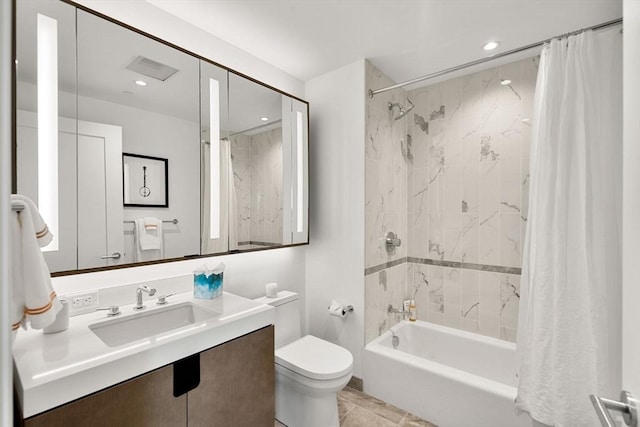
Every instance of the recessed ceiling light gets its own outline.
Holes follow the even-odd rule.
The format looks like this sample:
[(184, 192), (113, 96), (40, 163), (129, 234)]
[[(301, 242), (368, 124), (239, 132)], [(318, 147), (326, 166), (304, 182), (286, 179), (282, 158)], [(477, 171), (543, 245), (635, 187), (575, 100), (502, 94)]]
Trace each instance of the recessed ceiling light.
[(148, 84), (145, 81), (141, 80), (136, 80), (135, 83), (136, 84), (140, 86), (145, 86)]
[(121, 92), (123, 93), (121, 94), (128, 95), (133, 95), (133, 92), (126, 90)]
[(489, 41), (483, 45), (483, 49), (487, 51), (492, 50), (496, 48), (500, 45), (501, 42), (499, 41)]
[(261, 117), (260, 120), (263, 121), (269, 121), (269, 118), (267, 117)]
[(501, 81), (501, 85), (506, 85), (504, 86), (511, 84), (511, 80), (507, 79), (502, 79)]

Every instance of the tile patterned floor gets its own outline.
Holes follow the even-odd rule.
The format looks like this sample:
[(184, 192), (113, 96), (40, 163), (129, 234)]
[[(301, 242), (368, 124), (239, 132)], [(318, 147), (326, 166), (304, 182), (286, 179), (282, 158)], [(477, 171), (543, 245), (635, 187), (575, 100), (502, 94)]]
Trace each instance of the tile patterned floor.
[[(433, 424), (423, 420), (411, 414), (348, 386), (338, 393), (338, 406), (340, 422), (340, 427), (438, 427)], [(277, 421), (275, 421), (275, 427), (287, 427)]]

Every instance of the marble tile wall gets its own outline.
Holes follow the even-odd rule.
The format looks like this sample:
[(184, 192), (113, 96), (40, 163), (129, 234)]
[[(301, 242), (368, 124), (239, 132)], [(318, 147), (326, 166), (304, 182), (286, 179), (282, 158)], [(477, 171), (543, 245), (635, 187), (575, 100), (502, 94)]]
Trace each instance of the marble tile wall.
[(259, 242), (281, 244), (283, 232), (282, 165), (282, 132), (281, 127), (252, 135), (241, 134), (231, 137), (231, 152), (238, 210), (236, 214), (239, 219), (239, 242)]
[[(407, 94), (415, 104), (413, 130), (413, 163), (408, 172), (409, 189), (408, 212), (409, 257), (478, 264), (478, 269), (458, 268), (409, 263), (408, 294), (415, 295), (420, 319), (511, 341), (515, 340), (516, 323), (519, 297), (519, 275), (506, 273), (520, 268), (527, 207), (530, 122), (537, 71), (538, 58), (530, 58), (413, 90)], [(481, 271), (485, 266), (512, 267), (491, 272)], [(500, 84), (504, 80), (511, 80), (509, 84)]]
[(251, 136), (252, 154), (252, 171), (251, 240), (254, 241), (281, 244), (283, 231), (283, 210), (282, 187), (283, 183), (282, 168), (282, 128), (278, 128), (257, 134)]
[[(402, 88), (367, 98), (366, 106), (365, 177), (365, 267), (370, 267), (403, 258), (407, 256), (407, 215), (406, 207), (407, 193), (407, 166), (410, 161), (410, 154), (407, 150), (407, 119), (394, 120), (394, 116), (398, 114), (398, 109), (389, 110), (389, 102), (407, 105), (405, 92)], [(366, 71), (366, 88), (376, 88), (394, 84), (388, 77), (367, 62)], [(391, 253), (387, 253), (384, 242), (384, 236), (389, 230), (394, 232), (404, 242)]]
[(252, 180), (251, 167), (251, 139), (249, 135), (239, 134), (230, 137), (231, 149), (231, 158), (233, 170), (233, 177), (236, 193), (237, 204), (238, 208), (236, 214), (238, 229), (238, 242), (246, 242), (251, 240), (251, 184)]
[[(367, 98), (366, 107), (365, 180), (365, 268), (378, 267), (376, 272), (365, 276), (365, 334), (367, 342), (397, 323), (396, 317), (387, 315), (386, 308), (389, 303), (398, 308), (402, 303), (406, 289), (407, 271), (406, 267), (407, 247), (407, 171), (411, 156), (410, 151), (410, 141), (407, 137), (409, 126), (406, 116), (398, 121), (394, 119), (400, 111), (396, 108), (389, 110), (389, 103), (399, 103), (407, 106), (406, 93), (402, 88)], [(366, 88), (376, 88), (391, 85), (393, 81), (368, 62), (366, 66)], [(393, 231), (402, 241), (401, 245), (388, 254), (384, 241), (384, 235), (389, 231)], [(384, 266), (380, 269), (379, 265), (388, 263), (393, 266)]]
[[(537, 71), (538, 58), (531, 58), (405, 92), (393, 91), (386, 97), (378, 95), (368, 102), (367, 120), (366, 209), (367, 262), (368, 272), (376, 271), (366, 276), (366, 334), (367, 342), (393, 324), (395, 319), (386, 319), (384, 297), (397, 307), (402, 299), (397, 296), (404, 284), (406, 298), (415, 297), (419, 319), (441, 324), (511, 341), (515, 340), (519, 295), (519, 272), (526, 219), (528, 193), (530, 122)], [(409, 262), (384, 270), (374, 267), (389, 260), (375, 243), (375, 238), (389, 225), (388, 216), (395, 214), (386, 203), (390, 200), (401, 204), (405, 194), (406, 237), (398, 255), (408, 257)], [(386, 103), (408, 98), (416, 105), (403, 125), (385, 116)], [(393, 83), (370, 65), (367, 83), (369, 89)], [(394, 189), (402, 187), (391, 172), (406, 175), (406, 188), (396, 193)], [(382, 293), (379, 274), (386, 272), (386, 291)], [(399, 157), (389, 146), (400, 146)], [(407, 271), (402, 279), (402, 265)], [(502, 85), (503, 78), (512, 82)]]

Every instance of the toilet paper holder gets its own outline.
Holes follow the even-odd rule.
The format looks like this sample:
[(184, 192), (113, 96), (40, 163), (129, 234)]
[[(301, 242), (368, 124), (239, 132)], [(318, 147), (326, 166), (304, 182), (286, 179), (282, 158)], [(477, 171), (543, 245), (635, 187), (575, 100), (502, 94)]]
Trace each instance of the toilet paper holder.
[(342, 312), (343, 316), (349, 314), (347, 313), (352, 313), (354, 311), (354, 307), (352, 305), (348, 305), (344, 307), (343, 306)]
[(349, 314), (354, 312), (354, 307), (351, 305), (346, 305), (346, 306), (338, 304), (336, 301), (332, 301), (332, 303), (328, 308), (330, 312), (330, 314), (335, 315), (340, 315), (341, 317), (345, 317)]

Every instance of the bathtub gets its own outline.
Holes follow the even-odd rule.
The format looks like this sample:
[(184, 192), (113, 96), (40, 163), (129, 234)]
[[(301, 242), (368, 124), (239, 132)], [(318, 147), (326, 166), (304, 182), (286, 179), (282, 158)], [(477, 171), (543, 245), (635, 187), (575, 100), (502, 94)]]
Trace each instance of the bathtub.
[(517, 415), (514, 402), (516, 394), (515, 344), (421, 321), (412, 322), (404, 321), (391, 328), (399, 338), (397, 350), (392, 347), (392, 332), (388, 331), (367, 345), (363, 352), (363, 383), (365, 392), (442, 427), (531, 427), (531, 419), (525, 414)]

